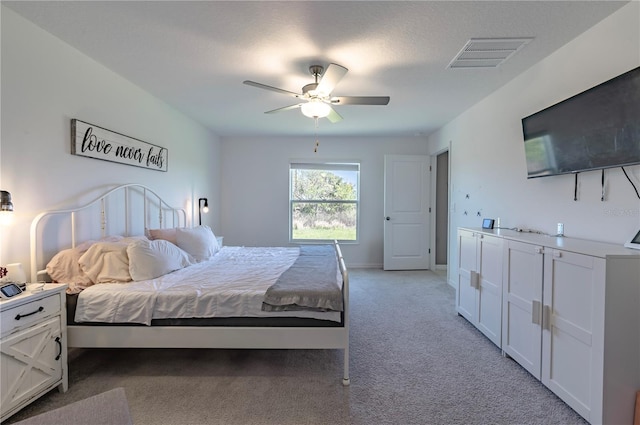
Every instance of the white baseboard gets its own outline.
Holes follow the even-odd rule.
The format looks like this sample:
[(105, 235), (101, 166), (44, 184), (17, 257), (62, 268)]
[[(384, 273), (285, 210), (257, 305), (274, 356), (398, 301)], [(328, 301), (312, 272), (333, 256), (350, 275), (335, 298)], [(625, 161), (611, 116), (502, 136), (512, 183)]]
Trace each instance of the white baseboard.
[(359, 264), (356, 263), (352, 264), (346, 263), (347, 269), (382, 269), (384, 265), (380, 264), (365, 264), (367, 263), (361, 264), (363, 263)]

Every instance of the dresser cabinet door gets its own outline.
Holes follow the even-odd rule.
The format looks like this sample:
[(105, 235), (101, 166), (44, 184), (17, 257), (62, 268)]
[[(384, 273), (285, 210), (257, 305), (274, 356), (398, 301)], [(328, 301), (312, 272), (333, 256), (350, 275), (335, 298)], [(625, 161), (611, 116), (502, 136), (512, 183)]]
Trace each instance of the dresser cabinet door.
[(1, 398), (2, 414), (22, 403), (27, 401), (48, 387), (52, 387), (62, 379), (62, 350), (60, 317), (56, 316), (23, 331), (18, 332), (3, 339), (0, 348), (0, 368), (2, 387), (0, 392)]
[(502, 273), (503, 251), (503, 240), (500, 238), (483, 235), (478, 236), (478, 261), (477, 268), (479, 275), (478, 280), (479, 280), (477, 312), (478, 329), (493, 342), (499, 347), (501, 347), (502, 307), (502, 290), (503, 280)]
[(589, 420), (601, 417), (601, 411), (603, 368), (603, 353), (605, 282), (605, 259), (559, 250), (545, 250), (544, 276), (543, 351), (541, 381), (576, 411)]
[(477, 326), (477, 304), (478, 300), (477, 267), (477, 241), (476, 234), (470, 231), (458, 230), (458, 275), (456, 293), (456, 302), (457, 312), (473, 324)]
[(504, 261), (503, 268), (504, 284), (503, 307), (503, 342), (502, 347), (504, 351), (534, 376), (539, 379), (541, 375), (542, 326), (543, 266), (543, 248), (535, 245), (506, 239), (504, 249)]

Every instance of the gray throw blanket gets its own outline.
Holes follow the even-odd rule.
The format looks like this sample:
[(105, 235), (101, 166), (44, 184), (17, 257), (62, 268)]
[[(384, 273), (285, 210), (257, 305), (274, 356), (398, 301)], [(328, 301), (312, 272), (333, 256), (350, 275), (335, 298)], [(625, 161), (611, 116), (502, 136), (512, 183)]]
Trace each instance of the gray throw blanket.
[(272, 286), (267, 289), (262, 307), (262, 311), (291, 311), (302, 310), (325, 311), (331, 310), (336, 311), (343, 311), (343, 301), (341, 289), (336, 281), (337, 271), (337, 262), (335, 248), (331, 245), (322, 245), (318, 246), (301, 246), (300, 255), (289, 269), (284, 272)]

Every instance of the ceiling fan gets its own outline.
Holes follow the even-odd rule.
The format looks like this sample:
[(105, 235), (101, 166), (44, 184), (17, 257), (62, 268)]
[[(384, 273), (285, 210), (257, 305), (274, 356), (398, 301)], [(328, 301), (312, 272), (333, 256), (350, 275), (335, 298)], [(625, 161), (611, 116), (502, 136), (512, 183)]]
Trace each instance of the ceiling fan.
[(346, 74), (348, 69), (339, 65), (332, 63), (325, 69), (320, 65), (313, 65), (309, 67), (309, 71), (315, 77), (315, 82), (305, 85), (302, 89), (302, 93), (297, 93), (248, 80), (242, 83), (251, 86), (277, 92), (300, 99), (304, 102), (268, 111), (267, 114), (300, 108), (304, 115), (316, 119), (326, 117), (330, 122), (335, 123), (343, 119), (341, 115), (336, 112), (333, 106), (346, 105), (388, 105), (390, 97), (386, 96), (330, 96), (335, 87)]

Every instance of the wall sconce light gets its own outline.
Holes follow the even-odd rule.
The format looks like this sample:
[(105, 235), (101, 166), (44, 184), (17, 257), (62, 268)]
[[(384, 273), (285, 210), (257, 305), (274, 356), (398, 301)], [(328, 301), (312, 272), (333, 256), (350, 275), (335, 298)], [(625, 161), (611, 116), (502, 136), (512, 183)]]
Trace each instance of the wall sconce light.
[(11, 201), (11, 194), (7, 191), (1, 190), (0, 193), (0, 211), (5, 211), (12, 212), (13, 210), (13, 205)]
[[(208, 213), (209, 210), (207, 198), (199, 198), (198, 201), (199, 222), (199, 226), (200, 225), (202, 224), (201, 217), (201, 213)], [(204, 201), (204, 205), (202, 207), (202, 201)]]
[(0, 225), (7, 225), (11, 224), (12, 219), (13, 205), (11, 201), (11, 195), (8, 191), (0, 190)]

